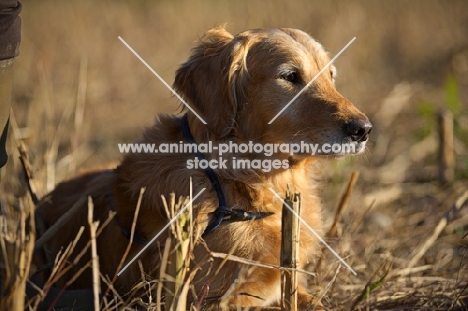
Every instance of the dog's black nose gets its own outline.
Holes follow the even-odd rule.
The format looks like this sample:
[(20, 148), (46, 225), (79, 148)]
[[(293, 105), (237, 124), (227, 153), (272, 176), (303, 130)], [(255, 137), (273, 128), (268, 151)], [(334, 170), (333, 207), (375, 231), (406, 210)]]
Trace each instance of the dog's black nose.
[(345, 129), (348, 135), (351, 137), (352, 141), (362, 142), (367, 140), (369, 134), (372, 130), (372, 126), (371, 122), (366, 118), (368, 117), (356, 117), (358, 118), (354, 118), (346, 124)]

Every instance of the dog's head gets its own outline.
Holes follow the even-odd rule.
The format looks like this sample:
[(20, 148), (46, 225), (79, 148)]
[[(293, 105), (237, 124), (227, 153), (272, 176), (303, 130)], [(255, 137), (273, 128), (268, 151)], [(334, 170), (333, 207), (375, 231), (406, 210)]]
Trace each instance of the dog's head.
[[(333, 65), (328, 66), (308, 87), (309, 83), (331, 60), (321, 45), (304, 32), (296, 29), (259, 29), (247, 31), (234, 36), (222, 28), (215, 28), (208, 31), (193, 50), (191, 56), (179, 69), (176, 74), (174, 87), (186, 100), (207, 122), (207, 129), (220, 139), (231, 136), (243, 141), (251, 140), (262, 143), (285, 143), (346, 144), (354, 145), (354, 153), (363, 152), (372, 126), (367, 117), (337, 91), (334, 84), (336, 72)], [(302, 92), (295, 100), (291, 101), (301, 90)], [(278, 115), (281, 110), (290, 102), (289, 106)]]

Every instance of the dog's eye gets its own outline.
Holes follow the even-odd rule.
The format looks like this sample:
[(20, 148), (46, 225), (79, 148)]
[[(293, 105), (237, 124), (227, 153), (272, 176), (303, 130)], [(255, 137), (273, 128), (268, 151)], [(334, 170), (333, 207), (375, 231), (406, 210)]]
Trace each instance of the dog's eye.
[(299, 75), (295, 72), (289, 72), (281, 76), (281, 78), (289, 82), (294, 83), (298, 83), (299, 81)]

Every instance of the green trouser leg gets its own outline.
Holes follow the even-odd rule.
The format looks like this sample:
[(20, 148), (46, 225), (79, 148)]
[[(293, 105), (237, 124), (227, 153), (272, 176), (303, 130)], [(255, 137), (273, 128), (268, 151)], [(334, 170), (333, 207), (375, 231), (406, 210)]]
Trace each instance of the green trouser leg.
[(11, 100), (12, 85), (13, 63), (13, 59), (9, 59), (0, 61), (0, 129), (1, 133), (0, 140), (0, 167), (4, 166), (7, 162), (8, 156), (6, 152), (6, 143), (9, 119), (9, 115)]

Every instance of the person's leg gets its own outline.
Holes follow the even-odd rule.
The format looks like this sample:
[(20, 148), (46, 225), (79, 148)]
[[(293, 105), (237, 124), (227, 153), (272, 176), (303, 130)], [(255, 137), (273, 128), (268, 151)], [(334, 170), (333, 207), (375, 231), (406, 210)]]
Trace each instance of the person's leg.
[(13, 59), (9, 59), (0, 61), (0, 134), (1, 132), (0, 141), (0, 168), (6, 164), (8, 157), (6, 150), (6, 142), (9, 122), (9, 113), (11, 100), (12, 82), (13, 63)]
[(7, 122), (2, 132), (0, 139), (0, 167), (4, 166), (6, 163), (8, 159), (8, 155), (6, 151), (6, 142), (8, 130), (9, 122), (9, 120), (7, 120)]
[(6, 164), (7, 158), (6, 147), (5, 149), (8, 128), (9, 114), (11, 100), (13, 65), (13, 58), (19, 54), (19, 47), (21, 36), (21, 20), (19, 16), (21, 9), (21, 4), (16, 0), (0, 0), (0, 135), (0, 168)]

